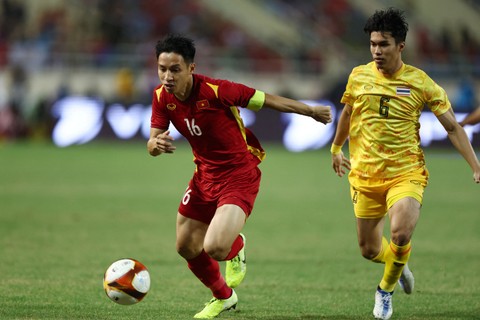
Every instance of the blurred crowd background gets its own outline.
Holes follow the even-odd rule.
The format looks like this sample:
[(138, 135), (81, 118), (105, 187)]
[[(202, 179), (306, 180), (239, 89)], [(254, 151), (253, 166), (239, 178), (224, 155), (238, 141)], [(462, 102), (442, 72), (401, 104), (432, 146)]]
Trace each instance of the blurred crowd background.
[(337, 105), (352, 67), (370, 61), (368, 36), (363, 33), (363, 26), (367, 17), (376, 10), (392, 6), (405, 10), (410, 27), (404, 59), (407, 63), (422, 68), (447, 90), (456, 111), (469, 112), (478, 106), (480, 82), (480, 0), (304, 0), (300, 1), (278, 0), (0, 0), (0, 141), (29, 138), (47, 138), (54, 120), (51, 113), (52, 104), (60, 98), (69, 95), (99, 96), (106, 101), (116, 101), (124, 103), (151, 103), (151, 90), (158, 84), (154, 47), (157, 41), (168, 33), (181, 33), (193, 38), (197, 45), (197, 72), (241, 82), (259, 89), (289, 96), (296, 99), (329, 99)]

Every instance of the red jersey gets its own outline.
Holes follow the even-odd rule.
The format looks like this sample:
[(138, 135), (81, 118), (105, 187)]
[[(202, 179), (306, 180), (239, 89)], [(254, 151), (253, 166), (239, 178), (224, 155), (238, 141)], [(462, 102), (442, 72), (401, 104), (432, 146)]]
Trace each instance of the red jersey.
[(168, 93), (161, 85), (154, 89), (152, 107), (151, 127), (167, 130), (171, 121), (175, 127), (190, 143), (194, 157), (194, 161), (197, 166), (197, 173), (209, 180), (215, 180), (228, 177), (230, 172), (240, 170), (250, 170), (263, 160), (265, 153), (255, 136), (245, 127), (241, 118), (239, 107), (247, 107), (256, 90), (241, 84), (194, 74), (192, 92), (186, 101), (179, 101), (174, 94)]

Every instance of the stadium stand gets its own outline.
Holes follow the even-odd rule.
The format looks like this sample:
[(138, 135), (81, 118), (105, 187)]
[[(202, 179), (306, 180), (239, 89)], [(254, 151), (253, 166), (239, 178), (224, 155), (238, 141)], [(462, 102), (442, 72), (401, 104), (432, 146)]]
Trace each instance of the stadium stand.
[[(157, 39), (170, 32), (187, 34), (197, 40), (199, 71), (219, 77), (225, 76), (273, 92), (288, 91), (297, 93), (295, 98), (316, 99), (341, 87), (350, 68), (370, 58), (365, 50), (366, 38), (360, 36), (365, 18), (373, 9), (394, 6), (406, 10), (411, 26), (406, 54), (410, 63), (420, 67), (439, 80), (454, 100), (465, 100), (460, 92), (468, 92), (468, 85), (478, 93), (480, 74), (480, 34), (476, 31), (480, 18), (479, 1), (420, 0), (416, 1), (382, 0), (323, 0), (319, 1), (257, 0), (181, 0), (71, 0), (67, 2), (60, 0), (0, 0), (0, 104), (3, 120), (8, 118), (5, 110), (14, 110), (13, 114), (28, 120), (38, 114), (38, 106), (65, 93), (82, 94), (98, 93), (108, 100), (118, 95), (117, 81), (121, 74), (130, 74), (135, 97), (146, 97), (156, 82), (153, 47)], [(466, 112), (470, 103), (478, 102), (474, 96), (462, 107)], [(22, 99), (18, 99), (18, 92), (23, 92)], [(449, 10), (434, 10), (441, 7)]]

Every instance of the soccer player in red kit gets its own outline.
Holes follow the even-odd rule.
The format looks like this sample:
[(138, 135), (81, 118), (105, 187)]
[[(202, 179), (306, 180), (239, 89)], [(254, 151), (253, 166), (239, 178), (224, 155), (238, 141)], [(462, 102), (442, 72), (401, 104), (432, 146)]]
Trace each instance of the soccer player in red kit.
[[(241, 84), (194, 74), (195, 45), (191, 39), (177, 35), (170, 35), (156, 44), (156, 54), (158, 66), (158, 75), (161, 83), (154, 91), (153, 95), (150, 137), (147, 143), (148, 152), (153, 156), (176, 151), (168, 129), (170, 122), (187, 139), (191, 146), (196, 168), (179, 206), (177, 217), (176, 235), (176, 247), (178, 252), (187, 262), (189, 268), (200, 281), (211, 290), (213, 297), (194, 318), (203, 319), (214, 318), (223, 311), (235, 308), (238, 301), (234, 288), (240, 284), (246, 274), (245, 236), (240, 233), (252, 210), (259, 188), (261, 173), (257, 166), (265, 158), (265, 153), (257, 139), (244, 125), (240, 115), (239, 107), (259, 111), (263, 106), (282, 112), (291, 112), (309, 116), (324, 124), (331, 122), (331, 109), (326, 106), (309, 106), (295, 100), (268, 94)], [(225, 279), (221, 274), (218, 261), (226, 261)]]

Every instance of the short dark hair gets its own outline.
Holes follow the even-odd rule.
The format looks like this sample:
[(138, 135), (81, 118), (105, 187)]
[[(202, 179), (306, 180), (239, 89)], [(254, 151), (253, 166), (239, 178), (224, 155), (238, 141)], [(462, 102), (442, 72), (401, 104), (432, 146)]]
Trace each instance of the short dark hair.
[(183, 36), (174, 34), (169, 34), (164, 39), (157, 42), (156, 47), (156, 55), (157, 61), (160, 54), (164, 52), (170, 53), (172, 52), (181, 55), (187, 63), (193, 63), (196, 51), (195, 46), (193, 40)]
[(408, 24), (406, 21), (405, 15), (403, 11), (393, 8), (389, 8), (385, 10), (377, 10), (367, 21), (364, 27), (364, 32), (370, 35), (373, 32), (389, 32), (395, 40), (397, 44), (405, 41), (408, 30)]

